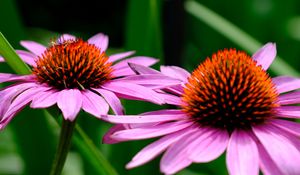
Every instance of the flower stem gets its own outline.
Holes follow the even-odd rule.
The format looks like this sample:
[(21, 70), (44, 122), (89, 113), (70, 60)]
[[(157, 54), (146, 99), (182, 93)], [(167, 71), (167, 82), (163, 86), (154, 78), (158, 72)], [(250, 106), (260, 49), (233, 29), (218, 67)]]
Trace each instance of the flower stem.
[(68, 152), (71, 142), (73, 132), (75, 124), (75, 121), (73, 121), (63, 120), (62, 123), (61, 131), (58, 146), (55, 157), (50, 174), (51, 175), (60, 175), (64, 166), (64, 165)]

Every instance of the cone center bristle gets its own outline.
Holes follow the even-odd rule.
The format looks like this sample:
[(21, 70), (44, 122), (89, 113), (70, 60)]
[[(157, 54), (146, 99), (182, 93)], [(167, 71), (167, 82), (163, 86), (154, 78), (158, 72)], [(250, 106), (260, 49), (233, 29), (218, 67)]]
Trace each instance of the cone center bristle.
[(75, 88), (80, 89), (84, 89), (94, 87), (98, 87), (106, 81), (112, 78), (111, 75), (112, 70), (110, 61), (108, 63), (108, 56), (102, 51), (94, 45), (86, 42), (80, 39), (74, 40), (65, 40), (55, 43), (51, 46), (40, 56), (38, 58), (36, 62), (37, 66), (33, 68), (33, 72), (36, 76), (38, 81), (41, 83), (45, 83), (57, 89), (71, 89)]
[(183, 107), (183, 111), (187, 113), (192, 119), (200, 124), (214, 127), (223, 128), (231, 131), (236, 128), (248, 129), (253, 125), (262, 123), (272, 116), (274, 109), (277, 105), (277, 100), (278, 94), (272, 81), (268, 74), (249, 56), (243, 52), (239, 52), (233, 49), (227, 50), (226, 49), (213, 55), (212, 58), (208, 58), (201, 64), (198, 67), (189, 78), (182, 97), (184, 103)]

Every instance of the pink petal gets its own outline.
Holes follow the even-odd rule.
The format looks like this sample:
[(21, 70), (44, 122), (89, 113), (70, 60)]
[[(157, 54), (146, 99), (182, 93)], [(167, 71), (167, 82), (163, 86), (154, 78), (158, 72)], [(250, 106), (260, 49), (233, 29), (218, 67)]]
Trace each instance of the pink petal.
[(99, 33), (95, 35), (89, 39), (88, 38), (88, 43), (93, 44), (99, 48), (100, 48), (101, 52), (103, 52), (107, 50), (109, 41), (108, 36), (101, 33)]
[(171, 78), (161, 74), (145, 74), (141, 75), (135, 75), (129, 76), (122, 78), (117, 79), (113, 82), (121, 82), (119, 81), (125, 82), (137, 84), (144, 85), (162, 85), (162, 87), (166, 87), (174, 85), (177, 85), (181, 83), (182, 82), (176, 79), (172, 78)]
[(112, 134), (118, 131), (124, 130), (127, 129), (123, 126), (125, 125), (119, 124), (116, 125), (110, 128), (108, 132), (103, 136), (102, 143), (109, 144), (114, 144), (119, 142), (119, 141), (112, 138), (111, 137)]
[(150, 66), (158, 62), (159, 60), (149, 57), (143, 56), (138, 56), (134, 57), (131, 58), (127, 59), (126, 59), (117, 63), (114, 65), (113, 64), (113, 69), (117, 70), (119, 69), (128, 67), (128, 69), (131, 69), (128, 66), (128, 63), (133, 63), (145, 66)]
[(34, 81), (34, 77), (36, 76), (32, 75), (20, 75), (5, 73), (0, 73), (0, 83), (7, 82), (22, 81)]
[(288, 118), (300, 118), (300, 106), (281, 106), (277, 108), (276, 111), (275, 115), (278, 116)]
[(278, 93), (282, 93), (298, 89), (300, 88), (300, 79), (298, 78), (291, 77), (287, 76), (277, 76), (279, 77), (272, 78), (272, 80), (275, 85), (278, 92)]
[(133, 63), (128, 63), (129, 67), (137, 74), (160, 74), (162, 73), (154, 69), (141, 65)]
[(258, 175), (259, 173), (259, 159), (258, 150), (256, 144), (256, 143), (249, 134), (249, 131), (245, 131), (236, 129), (232, 134), (229, 142), (227, 151), (226, 160), (227, 166), (229, 171), (231, 175)]
[(281, 175), (283, 174), (278, 167), (271, 158), (264, 147), (260, 144), (257, 144), (258, 150), (259, 151), (260, 165), (261, 171), (262, 171), (264, 175)]
[(286, 94), (280, 95), (278, 100), (281, 105), (285, 105), (294, 104), (300, 103), (300, 91), (294, 91), (296, 92), (291, 92)]
[(116, 132), (111, 135), (111, 138), (121, 141), (128, 140), (136, 140), (143, 139), (152, 138), (164, 135), (178, 131), (188, 127), (192, 125), (194, 123), (190, 122), (173, 122), (171, 123), (165, 123), (154, 126), (149, 126), (149, 127), (129, 129), (121, 131)]
[(66, 121), (67, 120), (74, 121), (81, 108), (82, 104), (82, 96), (81, 92), (77, 89), (65, 89), (61, 91), (60, 90), (58, 97), (57, 104), (58, 106), (61, 110)]
[(190, 76), (190, 73), (187, 71), (179, 67), (175, 66), (161, 66), (160, 69), (162, 73), (163, 74), (167, 75), (167, 76), (175, 78), (180, 80), (184, 82), (186, 82), (188, 77)]
[(43, 91), (38, 93), (34, 96), (30, 105), (31, 108), (45, 108), (49, 107), (53, 105), (57, 102), (58, 95), (59, 93), (57, 91), (53, 90), (49, 90), (47, 91)]
[(174, 95), (166, 94), (160, 94), (161, 96), (164, 100), (166, 104), (174, 105), (179, 106), (183, 104), (183, 103), (180, 97)]
[(185, 115), (185, 114), (182, 110), (178, 109), (164, 109), (162, 110), (152, 111), (143, 113), (140, 115), (161, 115), (159, 114), (166, 115)]
[(16, 52), (20, 57), (23, 61), (29, 65), (33, 66), (37, 66), (36, 65), (35, 59), (37, 59), (37, 56), (34, 54), (33, 53), (21, 50), (16, 50)]
[[(300, 168), (299, 164), (300, 160), (300, 153), (293, 141), (292, 138), (287, 138), (286, 136), (288, 133), (274, 126), (265, 124), (260, 126), (253, 127), (253, 130), (255, 134), (258, 138), (259, 140), (262, 144), (266, 151), (274, 162), (284, 175), (293, 175), (300, 174)], [(299, 138), (294, 137), (293, 139), (297, 139), (299, 142)]]
[(265, 45), (254, 54), (253, 54), (252, 58), (256, 61), (258, 65), (261, 65), (264, 70), (267, 70), (275, 58), (276, 56), (276, 44), (274, 43), (268, 43)]
[(114, 113), (118, 115), (122, 115), (124, 114), (124, 110), (120, 100), (115, 94), (107, 90), (103, 89), (99, 89), (101, 88), (97, 89), (93, 89), (95, 90), (104, 97), (104, 98), (110, 106), (114, 112)]
[(111, 81), (108, 83), (104, 83), (106, 84), (102, 85), (103, 88), (108, 90), (111, 91), (128, 96), (129, 97), (144, 99), (145, 101), (149, 101), (155, 103), (160, 104), (164, 103), (163, 99), (154, 91), (152, 90), (139, 85), (123, 82), (117, 82)]
[(68, 34), (63, 34), (56, 40), (60, 43), (62, 43), (67, 40), (76, 40), (76, 37), (72, 35)]
[(107, 61), (111, 62), (114, 62), (127, 57), (132, 55), (136, 52), (134, 51), (130, 51), (126, 52), (115, 54), (109, 56), (109, 60)]
[(286, 120), (274, 119), (272, 121), (271, 119), (271, 124), (275, 125), (275, 126), (283, 129), (289, 132), (298, 136), (300, 136), (300, 123), (295, 122)]
[(0, 62), (5, 62), (4, 58), (0, 56)]
[(229, 140), (229, 136), (227, 131), (220, 130), (220, 131), (213, 129), (210, 128), (206, 130), (203, 129), (202, 133), (199, 137), (194, 140), (188, 152), (190, 154), (189, 158), (194, 162), (209, 162), (219, 157), (225, 150), (227, 146)]
[(181, 120), (189, 118), (185, 115), (187, 114), (176, 114), (178, 115), (170, 114), (159, 114), (157, 115), (115, 115), (104, 115), (100, 118), (103, 120), (107, 121), (111, 123), (148, 123), (159, 122), (163, 122), (177, 120)]
[(82, 102), (82, 106), (83, 110), (84, 110), (89, 113), (95, 116), (96, 117), (100, 118), (101, 115), (104, 115), (108, 113), (109, 109), (109, 107), (105, 100), (100, 96), (89, 90), (86, 90), (82, 92), (82, 98), (83, 96)]
[(126, 168), (133, 168), (141, 165), (146, 163), (150, 161), (167, 149), (170, 145), (174, 143), (184, 137), (195, 131), (195, 128), (188, 128), (181, 130), (171, 134), (165, 136), (149, 145), (144, 148), (136, 155), (133, 158), (126, 166)]
[(21, 41), (20, 44), (25, 48), (31, 52), (38, 56), (41, 56), (44, 51), (46, 51), (46, 47), (36, 42), (32, 41)]

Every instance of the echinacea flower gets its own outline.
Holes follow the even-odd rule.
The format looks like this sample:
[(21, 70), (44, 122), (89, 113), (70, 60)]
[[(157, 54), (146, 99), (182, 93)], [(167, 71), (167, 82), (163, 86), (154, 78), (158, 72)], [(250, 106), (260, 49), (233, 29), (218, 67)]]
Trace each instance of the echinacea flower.
[[(81, 108), (85, 111), (99, 118), (100, 116), (108, 113), (110, 105), (115, 114), (123, 114), (123, 108), (118, 97), (135, 98), (160, 104), (164, 101), (153, 91), (140, 85), (120, 80), (120, 79), (135, 73), (128, 67), (128, 62), (139, 64), (146, 66), (150, 66), (158, 61), (153, 58), (142, 56), (133, 57), (121, 60), (134, 54), (133, 51), (115, 54), (107, 57), (106, 52), (108, 45), (108, 38), (106, 35), (99, 33), (86, 41), (67, 34), (61, 36), (57, 41), (52, 43), (48, 48), (40, 44), (33, 41), (22, 41), (20, 44), (31, 52), (19, 50), (16, 51), (22, 60), (32, 67), (32, 74), (28, 75), (18, 75), (6, 73), (0, 73), (0, 83), (5, 82), (17, 82), (0, 90), (0, 129), (6, 126), (9, 121), (24, 107), (30, 103), (30, 108), (46, 108), (56, 104), (61, 110), (65, 120), (73, 121)], [(0, 61), (5, 61), (1, 57)]]
[[(266, 71), (276, 56), (276, 46), (272, 43), (268, 43), (251, 57), (243, 52), (232, 49), (219, 51), (210, 58), (208, 58), (195, 69), (192, 74), (178, 67), (170, 66), (162, 67), (161, 73), (181, 80), (183, 85), (181, 89), (177, 86), (164, 88), (163, 91), (175, 95), (170, 100), (180, 108), (149, 112), (135, 116), (108, 116), (103, 119), (118, 124), (110, 129), (103, 139), (104, 143), (115, 143), (123, 141), (161, 137), (160, 139), (145, 147), (127, 164), (127, 168), (137, 167), (153, 159), (160, 154), (164, 153), (160, 162), (160, 170), (166, 174), (173, 174), (185, 168), (194, 162), (199, 163), (209, 162), (217, 158), (226, 151), (226, 161), (229, 174), (234, 175), (258, 175), (260, 170), (267, 175), (300, 175), (300, 124), (292, 120), (300, 117), (300, 107), (295, 105), (300, 102), (300, 91), (296, 91), (300, 86), (300, 79), (284, 76), (270, 78)], [(152, 74), (159, 74), (160, 72), (142, 66), (132, 65), (135, 70), (144, 76)], [(146, 85), (153, 88), (155, 85)]]

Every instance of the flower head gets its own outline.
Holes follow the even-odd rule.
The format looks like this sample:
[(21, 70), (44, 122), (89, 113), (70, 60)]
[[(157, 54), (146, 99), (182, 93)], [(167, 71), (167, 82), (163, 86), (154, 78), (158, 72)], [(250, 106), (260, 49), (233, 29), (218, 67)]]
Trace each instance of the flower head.
[[(5, 82), (18, 82), (0, 90), (0, 129), (4, 127), (23, 107), (30, 103), (30, 108), (45, 108), (56, 104), (61, 110), (65, 119), (73, 121), (81, 108), (87, 112), (97, 117), (107, 114), (110, 106), (115, 114), (123, 114), (123, 108), (119, 99), (121, 97), (144, 100), (160, 104), (163, 103), (160, 97), (152, 90), (131, 82), (122, 79), (135, 74), (128, 66), (128, 63), (134, 63), (146, 66), (150, 66), (157, 62), (157, 60), (149, 57), (138, 56), (121, 60), (134, 54), (134, 52), (125, 52), (108, 56), (106, 52), (108, 45), (108, 37), (101, 33), (92, 37), (86, 41), (67, 34), (61, 36), (57, 41), (53, 42), (47, 47), (33, 41), (22, 41), (21, 45), (28, 49), (30, 52), (19, 50), (16, 51), (23, 61), (32, 66), (32, 75), (17, 75), (5, 73), (0, 73), (0, 83)], [(5, 61), (1, 57), (0, 61)]]
[[(300, 108), (292, 105), (300, 102), (299, 91), (293, 91), (300, 88), (300, 79), (282, 76), (271, 79), (266, 72), (276, 55), (275, 44), (269, 43), (251, 57), (243, 52), (232, 49), (220, 51), (204, 61), (190, 74), (181, 68), (172, 66), (162, 66), (160, 72), (139, 65), (131, 64), (132, 69), (144, 76), (154, 74), (163, 74), (182, 81), (180, 85), (158, 88), (159, 93), (168, 93), (163, 96), (168, 103), (176, 105), (180, 109), (164, 110), (149, 112), (136, 116), (108, 116), (103, 119), (119, 124), (111, 128), (104, 138), (104, 142), (109, 143), (158, 137), (162, 138), (147, 146), (138, 153), (126, 167), (131, 168), (144, 164), (164, 152), (160, 165), (161, 171), (166, 174), (173, 174), (188, 166), (194, 162), (201, 163), (212, 161), (226, 151), (226, 162), (230, 175), (259, 175), (259, 168), (265, 174), (282, 174), (291, 175), (300, 174), (299, 164), (300, 160), (300, 124), (286, 119), (300, 118)], [(152, 84), (147, 87), (155, 89), (158, 85)]]

